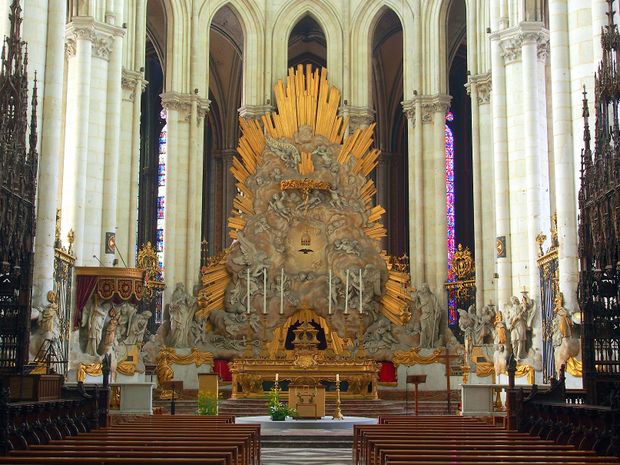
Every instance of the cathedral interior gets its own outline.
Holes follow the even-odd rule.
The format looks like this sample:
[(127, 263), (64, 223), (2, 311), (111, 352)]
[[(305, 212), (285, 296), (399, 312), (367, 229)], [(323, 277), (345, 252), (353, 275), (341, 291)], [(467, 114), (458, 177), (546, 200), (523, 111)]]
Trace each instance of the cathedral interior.
[[(0, 35), (4, 36), (0, 87), (0, 463), (82, 463), (371, 464), (507, 462), (613, 462), (620, 456), (620, 104), (618, 6), (614, 0), (305, 0), (262, 2), (251, 0), (7, 0), (0, 4)], [(445, 455), (450, 446), (430, 439), (467, 431), (454, 445), (456, 456)], [(504, 442), (487, 453), (495, 434)]]

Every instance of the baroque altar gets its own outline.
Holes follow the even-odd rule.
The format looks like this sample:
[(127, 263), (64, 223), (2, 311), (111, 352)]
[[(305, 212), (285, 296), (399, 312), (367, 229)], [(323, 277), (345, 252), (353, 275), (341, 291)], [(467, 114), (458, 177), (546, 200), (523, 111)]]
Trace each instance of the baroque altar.
[[(262, 117), (262, 121), (240, 118), (242, 134), (231, 170), (238, 191), (228, 223), (232, 245), (206, 261), (201, 270), (201, 288), (192, 292), (178, 282), (164, 311), (164, 322), (141, 350), (145, 363), (158, 364), (158, 381), (187, 378), (161, 363), (172, 354), (201, 354), (217, 363), (226, 362), (232, 374), (232, 397), (262, 396), (278, 373), (282, 381), (306, 385), (325, 385), (329, 397), (336, 374), (342, 377), (343, 397), (376, 398), (378, 362), (391, 361), (395, 353), (418, 347), (424, 350), (458, 344), (447, 325), (446, 311), (426, 284), (414, 289), (405, 260), (398, 261), (381, 249), (386, 231), (380, 220), (385, 210), (374, 202), (376, 190), (372, 176), (380, 151), (372, 148), (374, 125), (348, 133), (348, 121), (339, 115), (340, 91), (328, 84), (326, 71), (299, 67), (274, 87), (278, 111)], [(315, 330), (316, 343), (304, 346), (295, 335), (301, 331), (307, 336)]]

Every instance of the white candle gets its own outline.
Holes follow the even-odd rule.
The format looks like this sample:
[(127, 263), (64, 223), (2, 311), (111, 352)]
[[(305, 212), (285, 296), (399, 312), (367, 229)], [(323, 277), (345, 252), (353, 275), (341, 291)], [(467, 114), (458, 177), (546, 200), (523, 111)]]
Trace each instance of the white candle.
[(280, 310), (279, 314), (281, 315), (284, 313), (283, 308), (284, 288), (284, 271), (282, 267), (281, 272), (280, 291)]
[(340, 380), (339, 374), (336, 374), (336, 382), (339, 382)]
[(349, 278), (349, 271), (347, 268), (346, 273), (345, 293), (345, 305), (344, 314), (348, 314), (348, 298)]
[(263, 273), (263, 314), (267, 314), (267, 300), (266, 296), (267, 286), (267, 268), (264, 268)]
[(359, 313), (362, 314), (363, 312), (363, 287), (362, 274), (362, 270), (360, 267), (359, 272)]
[(329, 287), (328, 296), (328, 314), (331, 315), (332, 313), (332, 304), (331, 300), (332, 294), (332, 272), (330, 268), (329, 273), (329, 284), (328, 289)]
[(278, 382), (279, 380), (279, 373), (276, 373), (275, 376), (275, 381)]
[(247, 312), (249, 315), (250, 311), (250, 271), (249, 266), (246, 271), (247, 271), (246, 279), (247, 283)]

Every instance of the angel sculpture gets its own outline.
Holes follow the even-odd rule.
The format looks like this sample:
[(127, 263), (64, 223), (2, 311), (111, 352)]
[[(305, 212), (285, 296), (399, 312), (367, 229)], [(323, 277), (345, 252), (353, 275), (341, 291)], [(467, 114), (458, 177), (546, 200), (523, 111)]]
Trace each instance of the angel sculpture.
[(461, 309), (457, 309), (459, 316), (459, 328), (463, 331), (464, 335), (464, 339), (465, 349), (466, 354), (470, 354), (472, 346), (474, 342), (474, 337), (475, 329), (478, 323), (478, 317), (477, 317), (475, 305), (471, 305), (467, 310)]
[(510, 303), (505, 306), (506, 318), (510, 332), (511, 342), (514, 356), (517, 360), (521, 360), (526, 357), (527, 353), (526, 347), (527, 343), (527, 332), (531, 327), (535, 311), (535, 303), (524, 294), (521, 303), (516, 295), (512, 297)]

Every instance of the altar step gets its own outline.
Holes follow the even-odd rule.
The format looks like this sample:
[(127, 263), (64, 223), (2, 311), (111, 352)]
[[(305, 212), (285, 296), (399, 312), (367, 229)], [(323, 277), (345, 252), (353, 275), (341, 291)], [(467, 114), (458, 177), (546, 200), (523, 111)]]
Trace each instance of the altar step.
[[(405, 414), (406, 401), (396, 400), (362, 400), (344, 399), (341, 404), (341, 410), (345, 416), (369, 417), (375, 418), (381, 415), (400, 415)], [(266, 399), (228, 399), (220, 401), (219, 413), (223, 415), (233, 415), (237, 417), (263, 415), (267, 414)], [(450, 412), (447, 411), (447, 402), (443, 400), (425, 400), (419, 402), (419, 415), (455, 415), (458, 402), (452, 402)], [(197, 409), (196, 399), (183, 399), (176, 401), (176, 414), (195, 414)], [(160, 407), (163, 413), (170, 413), (170, 401), (154, 400), (154, 407)], [(330, 415), (335, 409), (335, 400), (327, 399), (326, 404), (326, 414)], [(407, 413), (413, 414), (415, 407), (413, 401), (409, 401)]]
[(288, 448), (311, 449), (351, 449), (353, 444), (353, 439), (350, 433), (346, 435), (336, 435), (332, 433), (328, 434), (313, 435), (303, 434), (273, 434), (261, 436), (261, 448)]

